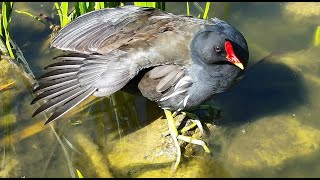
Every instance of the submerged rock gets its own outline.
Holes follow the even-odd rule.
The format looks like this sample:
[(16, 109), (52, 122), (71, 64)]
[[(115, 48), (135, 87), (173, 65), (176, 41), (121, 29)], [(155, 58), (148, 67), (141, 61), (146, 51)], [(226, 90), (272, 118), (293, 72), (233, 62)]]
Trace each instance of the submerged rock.
[[(3, 178), (14, 178), (21, 177), (21, 163), (19, 162), (19, 158), (18, 160), (13, 153), (7, 153), (6, 156), (2, 156), (1, 160), (1, 164), (0, 177)], [(3, 158), (4, 157), (6, 158)]]
[(289, 2), (284, 4), (284, 12), (286, 16), (287, 14), (289, 20), (294, 20), (300, 22), (310, 22), (314, 23), (315, 22), (319, 22), (320, 16), (320, 3), (318, 2)]
[(244, 125), (245, 133), (240, 131), (236, 134), (227, 151), (227, 162), (239, 168), (252, 168), (257, 170), (261, 170), (267, 167), (274, 167), (281, 166), (284, 162), (293, 158), (303, 157), (304, 156), (315, 152), (319, 150), (320, 136), (320, 132), (318, 129), (305, 125), (291, 115), (277, 115), (272, 117), (264, 117), (249, 125)]
[[(231, 176), (219, 163), (215, 162), (213, 157), (205, 153), (202, 147), (192, 145), (191, 155), (189, 158), (183, 156), (179, 166), (177, 172), (172, 172), (172, 167), (176, 160), (176, 150), (171, 135), (164, 136), (168, 131), (167, 120), (159, 118), (147, 126), (140, 129), (124, 137), (118, 141), (113, 142), (112, 149), (109, 150), (108, 157), (109, 164), (115, 177), (172, 177), (229, 177)], [(182, 151), (182, 156), (185, 155), (183, 149)], [(208, 168), (208, 166), (216, 167), (214, 168)]]

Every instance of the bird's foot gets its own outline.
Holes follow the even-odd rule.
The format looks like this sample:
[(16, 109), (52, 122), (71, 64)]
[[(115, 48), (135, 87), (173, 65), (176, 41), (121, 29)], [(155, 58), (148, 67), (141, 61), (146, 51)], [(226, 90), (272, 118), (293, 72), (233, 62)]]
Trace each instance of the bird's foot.
[(181, 135), (181, 133), (183, 133), (197, 126), (199, 127), (201, 134), (203, 134), (204, 133), (203, 128), (200, 121), (196, 119), (198, 119), (196, 115), (190, 113), (184, 112), (183, 113), (184, 116), (187, 116), (193, 118), (192, 123), (192, 124), (185, 127), (180, 130), (180, 133), (177, 129), (175, 125), (173, 117), (174, 117), (178, 114), (176, 113), (172, 114), (169, 110), (164, 110), (166, 117), (168, 121), (169, 131), (172, 137), (177, 150), (177, 159), (173, 167), (173, 171), (176, 171), (181, 159), (181, 149), (179, 144), (178, 139), (193, 144), (200, 145), (204, 148), (205, 152), (210, 153), (210, 151), (205, 142), (201, 140), (195, 139), (190, 136)]

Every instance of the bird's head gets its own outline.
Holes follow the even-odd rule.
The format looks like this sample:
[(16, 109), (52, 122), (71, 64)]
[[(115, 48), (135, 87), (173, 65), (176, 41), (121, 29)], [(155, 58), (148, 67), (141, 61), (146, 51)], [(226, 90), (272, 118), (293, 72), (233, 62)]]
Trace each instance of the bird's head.
[(245, 39), (240, 32), (230, 25), (221, 20), (215, 18), (208, 21), (212, 24), (207, 25), (195, 35), (191, 43), (191, 52), (193, 56), (193, 60), (195, 63), (216, 64), (227, 64), (234, 65), (240, 69), (244, 70), (248, 63), (249, 56), (248, 47)]

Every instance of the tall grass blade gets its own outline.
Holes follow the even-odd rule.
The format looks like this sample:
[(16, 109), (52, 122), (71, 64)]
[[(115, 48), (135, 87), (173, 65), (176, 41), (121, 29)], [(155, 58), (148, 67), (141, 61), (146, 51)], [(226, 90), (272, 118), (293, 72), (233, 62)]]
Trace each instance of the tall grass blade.
[(210, 7), (211, 3), (209, 2), (207, 2), (206, 5), (203, 16), (203, 19), (207, 19), (208, 18), (208, 14)]
[(135, 7), (136, 6), (145, 7), (151, 7), (163, 10), (165, 10), (165, 2), (134, 2)]
[(119, 2), (107, 2), (107, 7), (111, 7), (109, 8), (113, 7), (116, 7), (120, 6), (121, 3)]
[(70, 18), (68, 16), (68, 7), (69, 3), (67, 2), (61, 2), (61, 7), (62, 17), (63, 15), (62, 20), (63, 20), (61, 26), (62, 27), (63, 27), (69, 23), (70, 22)]
[(74, 11), (75, 13), (73, 19), (74, 19), (79, 16), (81, 15), (80, 12), (79, 2), (74, 2)]
[(315, 33), (314, 44), (314, 46), (319, 46), (320, 44), (320, 26), (318, 26)]
[(86, 2), (86, 9), (87, 7), (86, 13), (91, 11), (95, 10), (95, 2)]
[(57, 11), (58, 15), (60, 19), (60, 26), (62, 27), (63, 18), (62, 11), (58, 2), (54, 2), (54, 5)]
[(39, 17), (31, 14), (31, 13), (23, 11), (16, 10), (14, 11), (20, 14), (23, 14), (31, 17), (37, 20), (46, 25), (48, 25), (48, 23)]
[(87, 12), (86, 3), (84, 2), (79, 2), (78, 5), (79, 3), (80, 15), (86, 14), (85, 13)]
[(77, 169), (76, 170), (77, 174), (79, 178), (84, 178), (80, 171)]
[(189, 2), (186, 2), (186, 7), (187, 5), (186, 9), (187, 7), (187, 15), (190, 16), (190, 9)]
[(155, 7), (156, 2), (134, 2), (135, 7), (136, 6), (145, 7)]
[(156, 2), (156, 4), (155, 8), (160, 9), (164, 11), (165, 11), (165, 2)]
[(4, 34), (3, 29), (4, 31), (3, 27), (2, 18), (3, 20), (3, 16), (4, 15), (0, 14), (0, 36), (3, 37), (4, 37)]
[(105, 8), (105, 3), (103, 2), (95, 2), (95, 6), (94, 9), (97, 10)]
[(8, 52), (11, 58), (14, 58), (14, 56), (10, 43), (10, 38), (9, 27), (11, 20), (12, 11), (13, 7), (13, 2), (3, 2), (2, 5), (2, 15), (1, 20), (2, 38), (5, 42)]

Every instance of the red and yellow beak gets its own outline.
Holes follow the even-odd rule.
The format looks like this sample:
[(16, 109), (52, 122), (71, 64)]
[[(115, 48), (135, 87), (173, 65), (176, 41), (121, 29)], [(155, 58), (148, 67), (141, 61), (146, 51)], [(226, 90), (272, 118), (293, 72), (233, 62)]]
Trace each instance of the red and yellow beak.
[(237, 57), (234, 52), (231, 42), (227, 41), (226, 41), (225, 45), (225, 49), (227, 53), (227, 57), (225, 57), (229, 60), (228, 61), (232, 63), (241, 69), (244, 70), (244, 66), (243, 65)]

